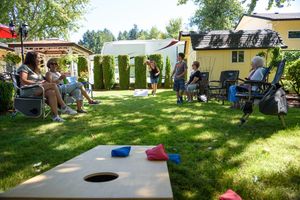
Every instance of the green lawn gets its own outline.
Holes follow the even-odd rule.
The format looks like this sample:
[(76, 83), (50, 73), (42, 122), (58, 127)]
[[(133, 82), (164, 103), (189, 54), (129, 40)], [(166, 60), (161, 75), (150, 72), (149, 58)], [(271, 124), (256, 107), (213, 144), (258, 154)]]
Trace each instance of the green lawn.
[[(261, 114), (256, 110), (247, 123), (242, 127), (237, 126), (242, 111), (229, 109), (229, 104), (223, 105), (218, 102), (185, 104), (181, 106), (176, 105), (175, 94), (171, 91), (161, 89), (156, 97), (137, 98), (132, 96), (133, 91), (123, 91), (97, 92), (97, 96), (103, 101), (101, 105), (86, 107), (89, 113), (84, 115), (68, 116), (62, 116), (68, 121), (64, 123), (52, 123), (50, 118), (46, 120), (25, 118), (19, 114), (14, 120), (8, 116), (0, 116), (0, 191), (4, 191), (19, 184), (24, 181), (98, 145), (108, 144), (155, 145), (163, 142), (168, 153), (180, 153), (183, 162), (179, 165), (168, 163), (169, 170), (173, 192), (175, 199), (215, 199), (230, 188), (237, 192), (244, 199), (265, 199), (269, 200), (300, 199), (300, 109), (290, 109), (286, 118), (287, 128), (283, 130), (280, 122), (276, 116), (266, 116)], [(32, 164), (42, 162), (41, 171), (34, 169)]]

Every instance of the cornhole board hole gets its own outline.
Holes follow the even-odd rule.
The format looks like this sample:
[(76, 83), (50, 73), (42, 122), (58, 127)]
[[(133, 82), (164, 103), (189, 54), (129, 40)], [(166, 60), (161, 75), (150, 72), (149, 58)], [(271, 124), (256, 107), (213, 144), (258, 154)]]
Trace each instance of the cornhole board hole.
[(135, 89), (134, 92), (134, 96), (136, 97), (140, 96), (145, 97), (143, 96), (148, 96), (148, 90), (146, 89)]
[(111, 157), (111, 150), (121, 146), (106, 146), (100, 145), (42, 174), (28, 180), (11, 190), (4, 193), (0, 194), (0, 199), (44, 199), (67, 200), (74, 199), (78, 200), (89, 199), (116, 199), (120, 200), (139, 199), (145, 199), (149, 200), (160, 199), (168, 200), (173, 198), (166, 161), (148, 161), (146, 157), (145, 150), (153, 147), (151, 146), (132, 146), (131, 151), (129, 156), (124, 158), (116, 157)]

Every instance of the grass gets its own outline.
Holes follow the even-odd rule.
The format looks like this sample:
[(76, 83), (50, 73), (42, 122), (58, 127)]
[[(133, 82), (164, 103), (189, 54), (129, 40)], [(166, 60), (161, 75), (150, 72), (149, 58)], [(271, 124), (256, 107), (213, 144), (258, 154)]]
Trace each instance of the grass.
[[(228, 104), (222, 105), (218, 102), (184, 104), (180, 107), (175, 104), (175, 94), (171, 91), (161, 89), (156, 97), (137, 98), (132, 96), (133, 91), (114, 91), (97, 93), (102, 101), (102, 105), (86, 107), (89, 113), (84, 115), (68, 116), (62, 116), (68, 121), (64, 123), (54, 123), (47, 119), (30, 119), (20, 115), (13, 119), (8, 116), (0, 116), (0, 191), (5, 191), (36, 175), (52, 168), (98, 145), (107, 144), (155, 145), (161, 143), (165, 145), (167, 152), (180, 154), (183, 161), (179, 165), (168, 163), (172, 188), (175, 199), (216, 199), (229, 188), (233, 189), (244, 199), (266, 199), (279, 200), (290, 199), (295, 200), (300, 198), (300, 109), (290, 109), (286, 118), (287, 128), (283, 130), (280, 122), (276, 116), (265, 116), (255, 110), (249, 121), (242, 127), (237, 126), (242, 111), (228, 109)], [(32, 164), (42, 162), (41, 171), (37, 171)]]

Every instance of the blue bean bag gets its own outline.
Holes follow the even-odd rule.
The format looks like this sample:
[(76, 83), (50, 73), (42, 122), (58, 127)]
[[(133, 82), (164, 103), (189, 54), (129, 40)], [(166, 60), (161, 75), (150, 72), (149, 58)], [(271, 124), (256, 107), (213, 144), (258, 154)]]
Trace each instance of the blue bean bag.
[(130, 150), (131, 150), (131, 146), (124, 146), (126, 147), (117, 148), (112, 150), (111, 152), (111, 156), (114, 157), (125, 157), (129, 156)]
[(181, 158), (179, 154), (168, 154), (169, 160), (176, 164), (179, 164), (181, 162)]

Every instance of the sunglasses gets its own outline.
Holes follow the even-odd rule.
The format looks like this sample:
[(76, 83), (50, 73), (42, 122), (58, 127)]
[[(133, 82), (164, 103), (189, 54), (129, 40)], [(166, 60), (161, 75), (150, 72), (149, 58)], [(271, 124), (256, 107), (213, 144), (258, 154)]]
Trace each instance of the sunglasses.
[(56, 63), (50, 63), (50, 65), (59, 65)]

